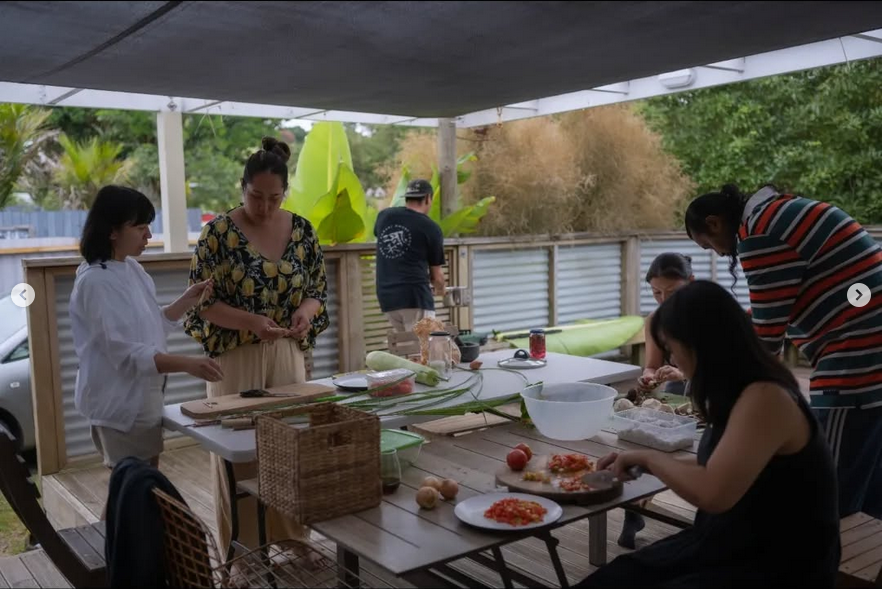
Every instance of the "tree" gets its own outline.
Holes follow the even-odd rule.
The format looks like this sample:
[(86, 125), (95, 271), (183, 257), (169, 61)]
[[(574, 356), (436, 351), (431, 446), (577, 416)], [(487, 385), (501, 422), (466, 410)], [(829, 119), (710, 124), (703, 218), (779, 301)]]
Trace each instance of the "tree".
[[(275, 136), (279, 134), (277, 121), (247, 117), (229, 117), (214, 115), (194, 114), (183, 117), (188, 204), (208, 211), (219, 212), (235, 206), (241, 199), (239, 181), (247, 157), (260, 147), (260, 139), (265, 135)], [(60, 128), (69, 139), (77, 143), (87, 142), (93, 138), (119, 146), (118, 158), (127, 161), (127, 181), (134, 187), (143, 192), (158, 206), (160, 199), (160, 188), (155, 113), (134, 111), (57, 108), (52, 111), (49, 123)], [(302, 146), (303, 134), (302, 129), (292, 129), (291, 137), (296, 141), (300, 130), (299, 141)], [(298, 145), (292, 143), (292, 161), (296, 161)], [(50, 150), (60, 155), (60, 145)]]
[(882, 223), (882, 96), (882, 59), (875, 59), (650, 99), (640, 106), (651, 127), (663, 135), (665, 148), (682, 162), (684, 169), (697, 185), (696, 194), (719, 189), (723, 183), (736, 182), (746, 191), (771, 181), (783, 190), (790, 190), (837, 205), (864, 223)]
[(90, 208), (99, 189), (108, 184), (125, 183), (131, 164), (118, 158), (123, 149), (121, 145), (93, 138), (83, 143), (76, 142), (63, 135), (58, 140), (64, 151), (55, 170), (54, 179), (59, 191), (59, 196), (66, 208), (81, 209)]
[(0, 104), (0, 210), (7, 205), (18, 182), (31, 162), (38, 158), (42, 146), (56, 134), (46, 125), (49, 115), (47, 111), (17, 104)]

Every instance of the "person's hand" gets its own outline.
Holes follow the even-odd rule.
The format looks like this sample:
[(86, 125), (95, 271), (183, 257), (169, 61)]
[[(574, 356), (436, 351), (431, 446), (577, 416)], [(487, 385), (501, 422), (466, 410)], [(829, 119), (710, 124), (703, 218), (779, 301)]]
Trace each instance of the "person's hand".
[(599, 460), (596, 465), (596, 469), (599, 471), (609, 469), (610, 467), (615, 461), (619, 455), (616, 451), (605, 456)]
[(274, 341), (289, 335), (290, 331), (281, 327), (274, 321), (267, 317), (259, 315), (255, 315), (250, 330), (258, 336), (258, 338), (264, 341)]
[(181, 297), (186, 304), (187, 308), (191, 308), (203, 301), (211, 297), (213, 293), (214, 285), (213, 279), (209, 279), (190, 286)]
[(645, 393), (649, 393), (657, 387), (659, 383), (657, 379), (657, 373), (645, 374), (637, 380), (637, 388), (640, 392)]
[(193, 376), (209, 382), (217, 382), (223, 379), (223, 372), (219, 364), (213, 359), (206, 357), (194, 357), (189, 359), (185, 368), (186, 372)]
[(311, 326), (311, 317), (310, 310), (301, 306), (294, 313), (291, 320), (291, 327), (289, 330), (289, 335), (295, 339), (300, 340), (304, 339), (307, 335)]
[(633, 466), (640, 466), (643, 470), (648, 470), (646, 463), (646, 451), (627, 451), (619, 453), (611, 453), (597, 462), (597, 470), (608, 470), (612, 471), (616, 478), (622, 481), (634, 480), (627, 472)]
[(655, 374), (655, 380), (660, 383), (672, 381), (681, 381), (685, 380), (685, 377), (681, 371), (675, 367), (667, 365), (658, 369)]

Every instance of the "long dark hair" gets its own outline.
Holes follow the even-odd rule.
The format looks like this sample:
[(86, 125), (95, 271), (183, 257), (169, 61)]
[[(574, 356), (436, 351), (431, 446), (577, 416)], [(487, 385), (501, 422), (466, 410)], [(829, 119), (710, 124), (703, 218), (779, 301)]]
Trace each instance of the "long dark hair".
[[(733, 242), (737, 242), (737, 234), (741, 223), (745, 205), (748, 197), (741, 193), (737, 186), (733, 184), (728, 184), (723, 186), (719, 192), (706, 193), (694, 199), (687, 208), (685, 215), (685, 223), (688, 236), (694, 240), (694, 235), (705, 235), (709, 232), (706, 220), (708, 216), (717, 216), (723, 219), (725, 231), (731, 235)], [(737, 253), (734, 248), (730, 256), (729, 272), (733, 279), (732, 288), (737, 284), (737, 274), (736, 270), (738, 263)]]
[(662, 277), (674, 280), (688, 280), (693, 276), (692, 261), (691, 257), (683, 254), (671, 252), (659, 254), (652, 262), (647, 272), (645, 279), (648, 284), (652, 279)]
[(104, 262), (112, 258), (112, 244), (110, 238), (112, 231), (121, 229), (127, 222), (134, 226), (153, 223), (155, 216), (155, 208), (147, 197), (139, 191), (126, 187), (109, 185), (100, 189), (90, 210), (83, 228), (80, 244), (81, 255), (90, 264), (97, 262)]
[(241, 189), (245, 189), (246, 185), (250, 183), (255, 175), (266, 172), (277, 175), (282, 179), (283, 190), (288, 188), (288, 171), (287, 162), (291, 155), (290, 147), (284, 142), (271, 137), (264, 137), (261, 142), (262, 148), (251, 155), (246, 163), (241, 181)]
[(792, 373), (769, 352), (757, 335), (747, 315), (732, 295), (713, 281), (698, 280), (679, 289), (659, 307), (652, 317), (651, 335), (659, 347), (669, 353), (668, 340), (676, 340), (694, 353), (695, 371), (690, 383), (694, 409), (710, 424), (725, 427), (732, 409), (743, 390), (752, 383), (762, 381), (775, 382), (792, 391), (799, 391), (799, 386)]

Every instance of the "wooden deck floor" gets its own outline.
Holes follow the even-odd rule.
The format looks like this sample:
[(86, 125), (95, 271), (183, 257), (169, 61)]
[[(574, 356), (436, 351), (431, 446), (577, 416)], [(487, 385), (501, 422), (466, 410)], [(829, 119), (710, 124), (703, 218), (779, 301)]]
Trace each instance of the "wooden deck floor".
[(72, 587), (55, 567), (44, 552), (38, 549), (14, 556), (0, 558), (0, 587), (5, 588), (67, 588)]
[[(78, 519), (90, 523), (98, 520), (106, 497), (109, 474), (103, 467), (95, 466), (44, 478), (44, 491), (61, 492), (66, 499), (65, 513), (57, 513), (63, 504), (53, 500), (50, 511), (53, 521)], [(164, 453), (160, 468), (178, 488), (192, 509), (212, 529), (215, 529), (208, 454), (196, 446)], [(872, 581), (882, 563), (882, 522), (870, 521), (864, 516), (855, 516), (843, 522), (843, 571)], [(588, 528), (586, 520), (555, 531), (554, 535), (560, 540), (560, 556), (571, 582), (578, 582), (594, 569), (588, 562)], [(538, 578), (543, 584), (557, 586), (555, 574), (543, 544), (532, 538), (509, 546), (503, 550), (507, 564)], [(17, 565), (12, 558), (0, 562), (0, 573), (10, 586), (48, 586), (44, 583), (55, 579), (41, 564), (45, 556), (35, 552), (23, 556)], [(672, 514), (691, 519), (695, 509), (670, 491), (655, 497), (654, 505)], [(676, 532), (674, 527), (647, 519), (647, 526), (638, 536), (638, 548), (649, 544)], [(620, 509), (609, 514), (608, 552), (610, 559), (627, 551), (615, 543), (621, 529), (623, 513)], [(500, 586), (500, 580), (496, 573), (477, 565), (462, 561), (453, 566), (491, 586)], [(388, 582), (401, 587), (408, 587), (403, 581), (391, 579), (384, 575)], [(330, 542), (314, 535), (313, 537), (332, 549)]]

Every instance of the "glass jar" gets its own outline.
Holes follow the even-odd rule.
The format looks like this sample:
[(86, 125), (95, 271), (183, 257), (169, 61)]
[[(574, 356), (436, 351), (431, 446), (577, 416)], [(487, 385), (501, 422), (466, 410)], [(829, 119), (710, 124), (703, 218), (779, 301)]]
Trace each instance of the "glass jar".
[(530, 354), (531, 358), (539, 360), (545, 359), (546, 355), (546, 344), (545, 329), (531, 329), (529, 339)]
[(437, 371), (443, 378), (449, 378), (452, 366), (453, 355), (452, 354), (453, 341), (449, 333), (440, 331), (438, 332), (432, 332), (428, 340), (428, 367)]
[(401, 468), (397, 450), (392, 449), (381, 452), (381, 458), (380, 473), (382, 484), (382, 492), (387, 495), (395, 492), (401, 483)]

